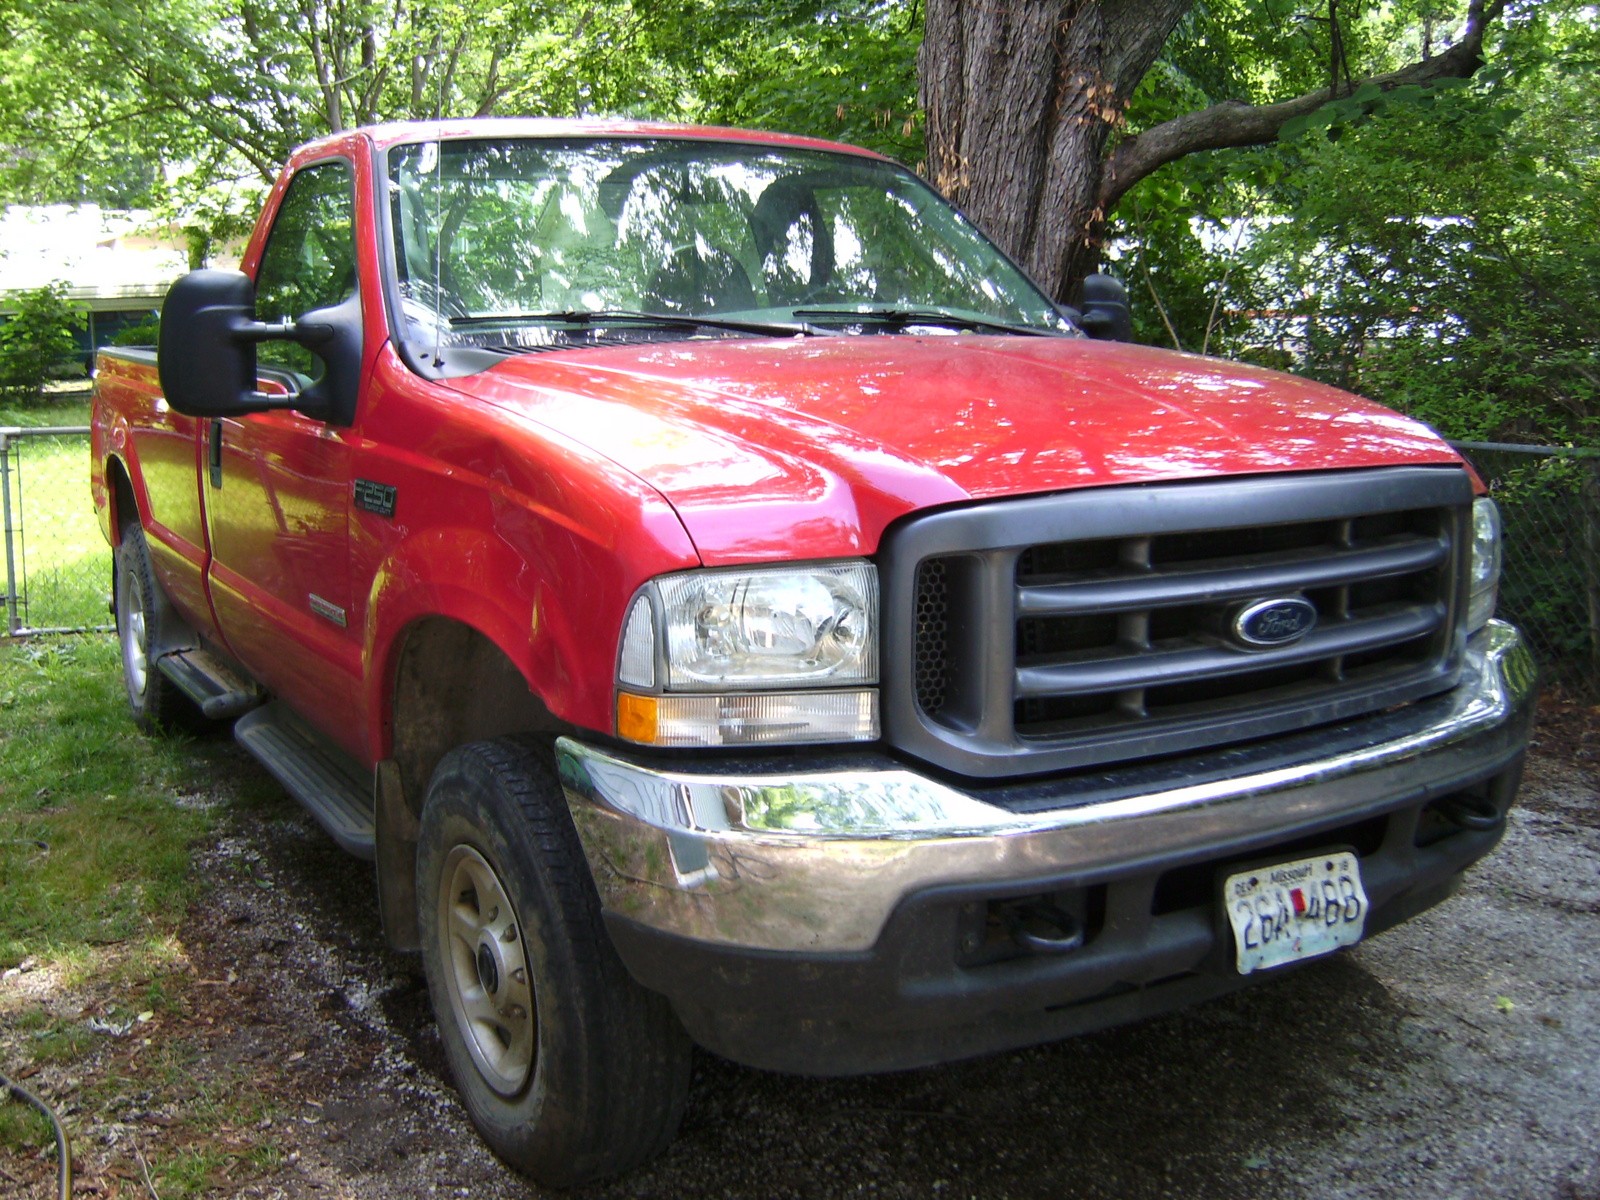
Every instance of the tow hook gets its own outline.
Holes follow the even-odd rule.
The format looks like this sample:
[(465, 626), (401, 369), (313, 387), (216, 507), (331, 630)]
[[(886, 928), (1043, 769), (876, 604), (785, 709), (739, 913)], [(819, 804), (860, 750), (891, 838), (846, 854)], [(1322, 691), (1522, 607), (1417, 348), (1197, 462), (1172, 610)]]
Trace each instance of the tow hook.
[(1061, 954), (1079, 949), (1084, 944), (1084, 931), (1081, 922), (1056, 904), (1047, 900), (1026, 900), (999, 906), (999, 914), (1015, 944), (1034, 953)]
[(1434, 810), (1445, 820), (1464, 830), (1476, 832), (1488, 832), (1498, 829), (1504, 824), (1505, 818), (1486, 798), (1462, 795), (1447, 798), (1434, 806)]

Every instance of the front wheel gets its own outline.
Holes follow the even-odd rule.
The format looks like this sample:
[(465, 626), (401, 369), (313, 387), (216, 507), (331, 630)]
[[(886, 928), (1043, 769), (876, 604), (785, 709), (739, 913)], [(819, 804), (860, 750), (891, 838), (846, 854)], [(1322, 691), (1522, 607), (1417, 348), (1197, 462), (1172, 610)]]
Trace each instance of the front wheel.
[(634, 1168), (661, 1151), (675, 1135), (687, 1093), (690, 1045), (665, 1000), (635, 984), (616, 955), (601, 921), (598, 898), (545, 748), (532, 739), (506, 738), (463, 746), (442, 759), (430, 783), (421, 818), (417, 888), (424, 967), (447, 1061), (472, 1120), (489, 1145), (507, 1162), (547, 1186), (568, 1187)]

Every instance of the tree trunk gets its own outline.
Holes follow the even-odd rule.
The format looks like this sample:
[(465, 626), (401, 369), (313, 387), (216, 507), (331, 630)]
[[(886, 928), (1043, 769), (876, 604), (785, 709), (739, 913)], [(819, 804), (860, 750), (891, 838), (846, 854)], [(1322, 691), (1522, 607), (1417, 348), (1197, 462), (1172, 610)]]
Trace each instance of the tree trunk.
[(1107, 145), (1134, 89), (1193, 0), (1011, 0), (1003, 5), (983, 0), (930, 0), (919, 62), (921, 99), (926, 115), (931, 179), (1057, 297), (1097, 264), (1105, 217), (1099, 198)]
[(1462, 39), (1449, 49), (1387, 74), (1351, 80), (1346, 67), (1325, 86), (1291, 99), (1258, 105), (1228, 100), (1114, 141), (1133, 92), (1194, 0), (928, 0), (924, 39), (918, 56), (920, 98), (925, 114), (931, 180), (1057, 298), (1064, 301), (1100, 261), (1106, 217), (1129, 188), (1162, 165), (1195, 151), (1271, 143), (1285, 124), (1369, 83), (1382, 90), (1470, 76), (1481, 66), (1484, 30), (1504, 9), (1508, 0), (1470, 0)]

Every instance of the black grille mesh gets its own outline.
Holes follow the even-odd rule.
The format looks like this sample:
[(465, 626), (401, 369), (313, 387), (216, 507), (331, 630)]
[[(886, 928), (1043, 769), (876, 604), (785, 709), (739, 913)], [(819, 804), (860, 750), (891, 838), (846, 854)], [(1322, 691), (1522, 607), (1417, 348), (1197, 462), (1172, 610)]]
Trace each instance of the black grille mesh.
[(921, 564), (918, 571), (915, 606), (915, 651), (914, 684), (918, 704), (928, 715), (937, 715), (942, 709), (948, 694), (949, 674), (948, 642), (949, 638), (949, 582), (947, 566), (943, 559), (933, 558)]

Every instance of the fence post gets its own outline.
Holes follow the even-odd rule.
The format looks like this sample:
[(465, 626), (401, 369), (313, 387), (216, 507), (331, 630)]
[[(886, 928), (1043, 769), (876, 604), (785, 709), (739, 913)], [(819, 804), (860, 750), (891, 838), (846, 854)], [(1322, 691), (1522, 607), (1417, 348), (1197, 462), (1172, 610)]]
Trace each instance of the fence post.
[(1591, 673), (1600, 674), (1600, 457), (1591, 457), (1583, 465), (1587, 467), (1580, 489), (1582, 513), (1585, 578), (1588, 622), (1588, 644)]
[(15, 559), (11, 482), (10, 452), (11, 446), (10, 430), (0, 430), (0, 516), (3, 520), (6, 573), (6, 581), (7, 635), (15, 635), (20, 626), (18, 603), (18, 578)]

